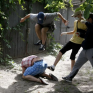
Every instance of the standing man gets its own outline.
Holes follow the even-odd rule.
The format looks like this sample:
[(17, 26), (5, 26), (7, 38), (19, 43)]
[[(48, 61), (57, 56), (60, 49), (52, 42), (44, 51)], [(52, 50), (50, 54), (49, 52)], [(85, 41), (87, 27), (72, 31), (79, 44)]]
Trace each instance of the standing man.
[(37, 23), (35, 25), (35, 29), (38, 39), (40, 40), (34, 45), (41, 45), (39, 49), (40, 50), (45, 50), (45, 46), (47, 35), (47, 31), (52, 31), (53, 32), (55, 28), (54, 25), (54, 18), (58, 16), (59, 17), (60, 17), (64, 24), (67, 25), (68, 23), (68, 21), (64, 18), (63, 17), (59, 12), (52, 13), (48, 13), (38, 12), (40, 13), (36, 14), (31, 13), (22, 18), (21, 18), (20, 22), (24, 22), (27, 18), (29, 18)]

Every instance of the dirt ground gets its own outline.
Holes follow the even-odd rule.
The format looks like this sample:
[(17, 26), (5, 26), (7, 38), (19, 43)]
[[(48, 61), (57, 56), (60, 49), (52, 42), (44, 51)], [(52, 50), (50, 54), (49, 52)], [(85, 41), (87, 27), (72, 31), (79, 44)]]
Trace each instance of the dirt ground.
[[(62, 77), (68, 75), (70, 72), (70, 61), (69, 56), (71, 51), (68, 51), (62, 58), (59, 62), (57, 66), (56, 67), (55, 71), (51, 71), (47, 69), (46, 71), (47, 73), (51, 73), (55, 75), (56, 77), (57, 75), (58, 81), (53, 81), (45, 79), (49, 84), (50, 85), (43, 85), (39, 83), (35, 82), (34, 82), (23, 80), (21, 76), (22, 76), (21, 71), (20, 63), (22, 58), (14, 59), (14, 68), (11, 68), (11, 66), (0, 66), (0, 93), (93, 93), (93, 70), (89, 62), (88, 62), (81, 68), (79, 72), (73, 80), (73, 82), (72, 83), (68, 83), (62, 80)], [(43, 53), (37, 54), (38, 56), (43, 57), (43, 58), (48, 64), (49, 65), (53, 64), (54, 60), (55, 60), (55, 56), (50, 55), (45, 52)], [(78, 55), (77, 56), (78, 58)]]

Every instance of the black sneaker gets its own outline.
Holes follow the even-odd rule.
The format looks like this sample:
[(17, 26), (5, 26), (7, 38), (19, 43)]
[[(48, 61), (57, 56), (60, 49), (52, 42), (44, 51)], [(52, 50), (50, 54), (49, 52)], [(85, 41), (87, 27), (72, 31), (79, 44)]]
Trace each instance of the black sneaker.
[(58, 81), (58, 78), (52, 74), (50, 72), (49, 76), (51, 76), (51, 80)]
[(71, 83), (72, 81), (72, 79), (68, 77), (62, 77), (62, 79), (66, 81)]
[(42, 41), (40, 39), (38, 42), (33, 45), (41, 45)]
[(56, 70), (51, 66), (46, 67), (52, 71)]
[(40, 50), (45, 50), (45, 47), (42, 43), (39, 49)]

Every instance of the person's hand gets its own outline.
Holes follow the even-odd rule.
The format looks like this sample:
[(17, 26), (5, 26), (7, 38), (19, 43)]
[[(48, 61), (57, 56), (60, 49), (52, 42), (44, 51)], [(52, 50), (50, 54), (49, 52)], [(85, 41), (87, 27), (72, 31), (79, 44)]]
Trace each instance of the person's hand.
[(20, 22), (24, 22), (25, 20), (25, 18), (21, 18)]
[(66, 32), (62, 32), (61, 35), (62, 37), (62, 35), (66, 35), (68, 33)]
[(82, 21), (80, 22), (85, 24), (86, 22), (86, 20), (80, 20)]
[(78, 32), (75, 34), (79, 37), (80, 37), (80, 33)]
[(64, 24), (67, 26), (68, 25), (68, 21), (66, 20), (64, 20)]

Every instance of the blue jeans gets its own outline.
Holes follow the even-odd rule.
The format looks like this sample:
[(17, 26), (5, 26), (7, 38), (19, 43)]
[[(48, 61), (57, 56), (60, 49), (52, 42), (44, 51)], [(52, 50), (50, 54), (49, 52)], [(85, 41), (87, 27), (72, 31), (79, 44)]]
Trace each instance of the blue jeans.
[(35, 62), (33, 66), (28, 67), (25, 71), (23, 75), (25, 76), (30, 75), (35, 76), (35, 75), (44, 73), (47, 67), (47, 63), (42, 60)]

